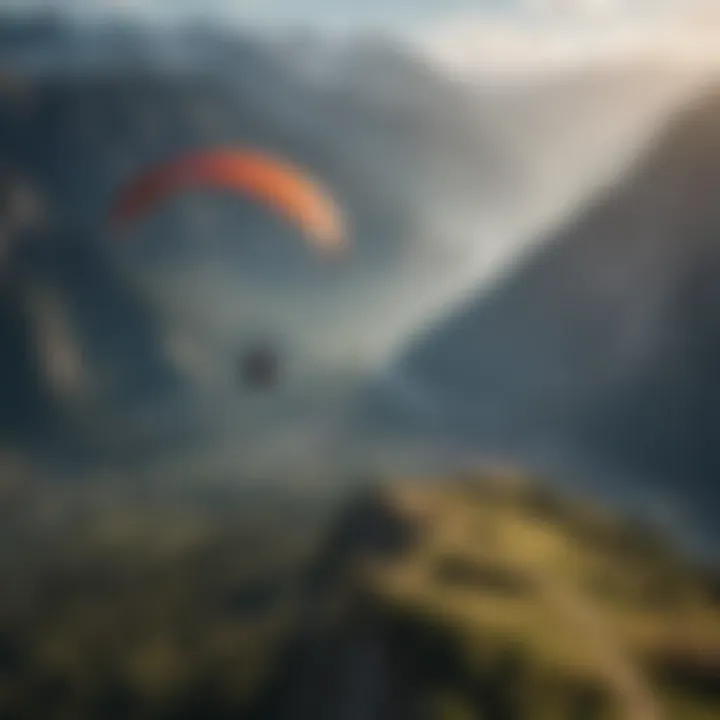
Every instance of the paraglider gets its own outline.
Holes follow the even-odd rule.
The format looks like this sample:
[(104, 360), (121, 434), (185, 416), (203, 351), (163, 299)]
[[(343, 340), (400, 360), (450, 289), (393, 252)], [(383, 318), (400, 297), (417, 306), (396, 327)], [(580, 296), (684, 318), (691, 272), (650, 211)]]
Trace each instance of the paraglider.
[(238, 193), (264, 204), (300, 229), (312, 245), (325, 252), (336, 252), (344, 248), (344, 229), (340, 211), (328, 192), (302, 170), (285, 161), (255, 150), (241, 149), (217, 149), (186, 154), (142, 173), (121, 190), (110, 211), (110, 219), (113, 227), (122, 228), (153, 210), (160, 202), (182, 192), (198, 188), (210, 188)]
[(257, 390), (267, 390), (275, 387), (279, 381), (281, 368), (280, 357), (276, 350), (268, 345), (257, 345), (241, 356), (238, 365), (238, 370), (242, 381), (248, 386)]
[[(264, 206), (300, 231), (310, 245), (324, 255), (334, 256), (346, 249), (346, 235), (341, 211), (327, 190), (302, 169), (284, 160), (256, 150), (218, 148), (185, 154), (141, 172), (121, 189), (111, 206), (109, 216), (111, 227), (119, 231), (150, 213), (163, 202), (187, 191), (209, 189), (239, 194)], [(282, 365), (279, 353), (271, 344), (259, 343), (242, 353), (236, 360), (236, 372), (241, 382), (252, 389), (265, 391), (275, 388), (281, 379)]]

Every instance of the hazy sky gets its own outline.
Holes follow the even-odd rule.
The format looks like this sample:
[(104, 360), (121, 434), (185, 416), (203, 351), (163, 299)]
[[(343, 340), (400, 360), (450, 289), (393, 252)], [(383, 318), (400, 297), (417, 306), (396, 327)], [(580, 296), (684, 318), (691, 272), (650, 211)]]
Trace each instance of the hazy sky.
[(495, 66), (545, 71), (548, 67), (572, 65), (585, 60), (659, 55), (693, 61), (720, 63), (720, 0), (0, 0), (0, 8), (26, 9), (40, 6), (72, 11), (84, 16), (111, 13), (142, 17), (147, 20), (163, 22), (188, 17), (275, 29), (305, 27), (337, 32), (380, 29), (405, 36), (458, 70)]
[(508, 17), (518, 22), (533, 21), (550, 18), (561, 22), (570, 18), (597, 21), (601, 19), (637, 17), (651, 18), (660, 14), (697, 12), (698, 8), (709, 12), (718, 5), (716, 0), (47, 0), (0, 0), (0, 7), (25, 8), (39, 6), (78, 10), (84, 12), (112, 11), (168, 15), (192, 14), (205, 16), (216, 14), (255, 22), (272, 23), (305, 22), (313, 24), (377, 24), (395, 26), (439, 21), (454, 16)]

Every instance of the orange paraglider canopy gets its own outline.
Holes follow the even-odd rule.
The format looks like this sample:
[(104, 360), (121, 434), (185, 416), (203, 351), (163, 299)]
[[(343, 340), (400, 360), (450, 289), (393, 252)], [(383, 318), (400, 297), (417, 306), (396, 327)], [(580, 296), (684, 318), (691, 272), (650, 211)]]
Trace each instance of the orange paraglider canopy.
[(336, 251), (344, 247), (344, 228), (339, 210), (329, 194), (300, 169), (287, 162), (258, 151), (235, 149), (218, 149), (209, 151), (194, 152), (155, 167), (137, 177), (121, 190), (110, 212), (111, 223), (116, 226), (124, 226), (152, 210), (157, 203), (171, 196), (195, 187), (209, 187), (239, 192), (264, 203), (300, 228), (314, 245), (325, 251)]

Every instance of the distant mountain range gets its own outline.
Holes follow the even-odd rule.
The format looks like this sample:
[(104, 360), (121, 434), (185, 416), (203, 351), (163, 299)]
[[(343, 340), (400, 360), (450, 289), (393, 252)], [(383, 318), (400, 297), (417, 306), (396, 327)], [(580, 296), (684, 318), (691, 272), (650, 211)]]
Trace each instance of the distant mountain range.
[[(363, 381), (417, 329), (541, 239), (540, 231), (624, 165), (686, 81), (666, 69), (640, 68), (540, 86), (507, 88), (459, 86), (415, 53), (394, 42), (367, 38), (337, 46), (290, 39), (272, 40), (201, 26), (172, 31), (120, 25), (77, 26), (51, 15), (1, 23), (0, 56), (6, 69), (0, 83), (0, 157), (3, 167), (30, 179), (44, 200), (51, 224), (32, 244), (12, 246), (5, 272), (14, 279), (2, 288), (9, 296), (1, 333), (14, 339), (0, 371), (9, 398), (2, 411), (5, 437), (33, 439), (47, 425), (67, 429), (70, 416), (103, 437), (103, 424), (110, 416), (114, 445), (135, 434), (143, 447), (159, 447), (163, 434), (177, 447), (179, 427), (203, 437), (213, 429), (198, 429), (214, 412), (238, 425), (247, 404), (234, 375), (238, 352), (259, 333), (278, 336), (297, 377), (293, 414), (305, 387), (326, 389), (306, 400), (325, 421), (344, 412), (349, 385)], [(322, 273), (312, 261), (271, 241), (288, 233), (247, 206), (188, 198), (160, 215), (122, 247), (108, 242), (103, 213), (119, 184), (149, 164), (185, 149), (235, 143), (259, 146), (292, 158), (325, 181), (345, 206), (354, 243), (352, 261), (332, 274)], [(52, 325), (52, 337), (62, 336), (67, 327), (82, 359), (83, 398), (53, 387), (46, 368), (60, 348), (37, 334)], [(55, 320), (39, 321), (27, 298), (40, 294)], [(152, 431), (132, 420), (147, 411)], [(149, 409), (156, 404), (168, 408), (154, 416)], [(269, 238), (270, 252), (255, 240)], [(188, 365), (185, 354), (202, 356)]]
[[(547, 241), (491, 293), (468, 301), (455, 315), (424, 333), (403, 356), (367, 406), (367, 423), (386, 436), (401, 432), (454, 441), (466, 450), (534, 462), (539, 466), (605, 478), (605, 491), (629, 495), (638, 492), (684, 517), (690, 528), (717, 535), (717, 517), (720, 510), (718, 429), (720, 425), (720, 206), (717, 195), (720, 184), (720, 93), (704, 95), (678, 116), (635, 170)], [(413, 405), (397, 388), (404, 387), (425, 405)]]

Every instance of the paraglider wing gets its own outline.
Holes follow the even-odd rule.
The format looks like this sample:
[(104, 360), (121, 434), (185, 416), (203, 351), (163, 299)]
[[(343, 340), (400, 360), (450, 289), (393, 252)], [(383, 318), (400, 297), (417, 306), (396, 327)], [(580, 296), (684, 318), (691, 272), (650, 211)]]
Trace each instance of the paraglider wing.
[(152, 210), (159, 202), (178, 193), (197, 187), (211, 187), (241, 193), (263, 203), (299, 227), (313, 244), (325, 251), (340, 250), (344, 244), (344, 230), (339, 210), (327, 192), (301, 170), (286, 162), (257, 151), (230, 149), (222, 149), (189, 154), (156, 167), (134, 179), (120, 193), (110, 213), (111, 223), (115, 226), (124, 226)]

